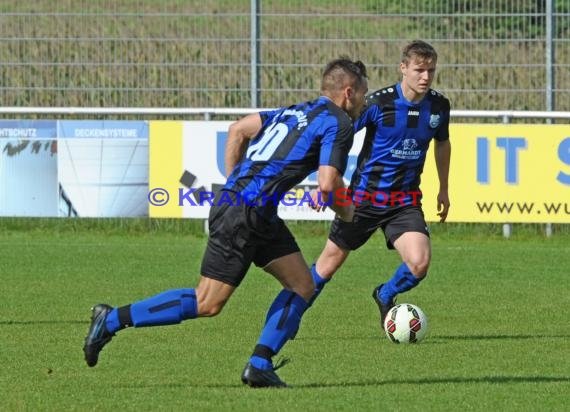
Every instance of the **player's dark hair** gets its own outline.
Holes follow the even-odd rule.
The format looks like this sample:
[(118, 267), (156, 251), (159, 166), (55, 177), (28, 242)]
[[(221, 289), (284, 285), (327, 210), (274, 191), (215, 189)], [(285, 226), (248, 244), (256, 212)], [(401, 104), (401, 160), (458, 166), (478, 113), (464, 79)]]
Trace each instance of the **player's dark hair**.
[(367, 71), (363, 62), (359, 60), (357, 61), (352, 61), (348, 56), (342, 56), (337, 59), (330, 61), (325, 68), (322, 76), (321, 91), (330, 91), (344, 87), (347, 82), (347, 76), (350, 78), (351, 84), (355, 89), (359, 89), (367, 77)]
[(410, 42), (402, 49), (401, 62), (407, 65), (412, 58), (416, 58), (422, 61), (428, 61), (437, 62), (438, 55), (433, 46), (426, 42), (421, 40), (414, 40)]

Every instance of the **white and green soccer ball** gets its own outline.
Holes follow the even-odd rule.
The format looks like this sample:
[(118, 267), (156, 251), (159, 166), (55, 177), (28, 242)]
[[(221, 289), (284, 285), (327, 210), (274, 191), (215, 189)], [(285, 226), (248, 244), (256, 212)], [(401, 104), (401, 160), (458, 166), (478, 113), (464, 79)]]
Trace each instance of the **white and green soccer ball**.
[(395, 343), (418, 343), (425, 337), (428, 331), (428, 321), (427, 317), (421, 309), (415, 305), (407, 303), (398, 304), (391, 308), (385, 319), (384, 326), (385, 333), (390, 340)]

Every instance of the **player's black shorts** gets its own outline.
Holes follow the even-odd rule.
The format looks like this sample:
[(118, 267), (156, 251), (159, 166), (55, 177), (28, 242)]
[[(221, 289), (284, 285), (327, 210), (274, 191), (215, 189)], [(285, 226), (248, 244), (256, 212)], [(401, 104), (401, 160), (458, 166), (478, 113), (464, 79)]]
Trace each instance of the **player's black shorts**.
[[(201, 275), (238, 287), (252, 263), (259, 267), (263, 267), (278, 258), (300, 251), (294, 237), (281, 219), (277, 217), (274, 221), (270, 221), (259, 215), (255, 208), (244, 204), (238, 206), (230, 205), (226, 202), (220, 205), (211, 207), (209, 218), (209, 229), (210, 233), (207, 247), (202, 260)], [(214, 201), (214, 206), (217, 202), (218, 195)]]
[(424, 217), (423, 212), (419, 206), (409, 206), (401, 208), (392, 208), (382, 212), (376, 217), (367, 217), (355, 215), (351, 223), (345, 222), (338, 218), (333, 221), (329, 235), (329, 239), (343, 249), (348, 250), (356, 250), (365, 243), (374, 233), (379, 228), (383, 229), (388, 249), (395, 249), (393, 244), (403, 233), (410, 232), (418, 232), (426, 234), (429, 238), (429, 232)]

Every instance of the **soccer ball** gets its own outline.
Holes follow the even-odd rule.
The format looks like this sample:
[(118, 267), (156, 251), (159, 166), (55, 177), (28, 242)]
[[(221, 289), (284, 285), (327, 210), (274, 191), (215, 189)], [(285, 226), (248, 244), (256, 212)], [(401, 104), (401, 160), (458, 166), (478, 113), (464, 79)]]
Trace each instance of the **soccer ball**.
[(397, 305), (390, 309), (385, 319), (384, 325), (384, 329), (388, 338), (395, 343), (416, 343), (422, 340), (428, 332), (428, 321), (426, 316), (422, 310), (417, 306), (409, 303), (404, 303)]

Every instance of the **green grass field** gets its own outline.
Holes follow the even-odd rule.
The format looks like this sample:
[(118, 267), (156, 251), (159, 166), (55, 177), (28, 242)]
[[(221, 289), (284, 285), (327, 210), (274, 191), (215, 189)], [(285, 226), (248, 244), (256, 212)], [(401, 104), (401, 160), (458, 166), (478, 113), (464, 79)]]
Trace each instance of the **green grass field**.
[[(428, 280), (398, 300), (418, 304), (428, 315), (431, 329), (426, 339), (418, 345), (394, 345), (378, 329), (376, 307), (370, 296), (372, 288), (390, 275), (398, 263), (396, 254), (385, 249), (380, 234), (351, 257), (305, 317), (297, 338), (287, 344), (281, 353), (293, 360), (279, 374), (293, 388), (282, 390), (256, 390), (242, 386), (239, 376), (256, 342), (268, 306), (279, 290), (278, 283), (258, 269), (253, 269), (220, 316), (167, 327), (134, 329), (121, 332), (101, 354), (99, 366), (91, 369), (83, 361), (82, 347), (92, 305), (101, 301), (120, 306), (166, 289), (195, 286), (206, 237), (191, 230), (179, 229), (187, 223), (158, 224), (145, 231), (146, 223), (80, 224), (62, 219), (49, 223), (32, 220), (23, 225), (0, 219), (0, 291), (0, 378), (2, 411), (25, 410), (151, 410), (320, 411), (343, 410), (359, 411), (528, 410), (567, 410), (570, 390), (569, 300), (570, 238), (564, 234), (547, 239), (533, 235), (504, 240), (500, 236), (437, 228), (433, 236), (433, 262)], [(291, 224), (308, 261), (315, 259), (326, 240), (326, 224)]]

